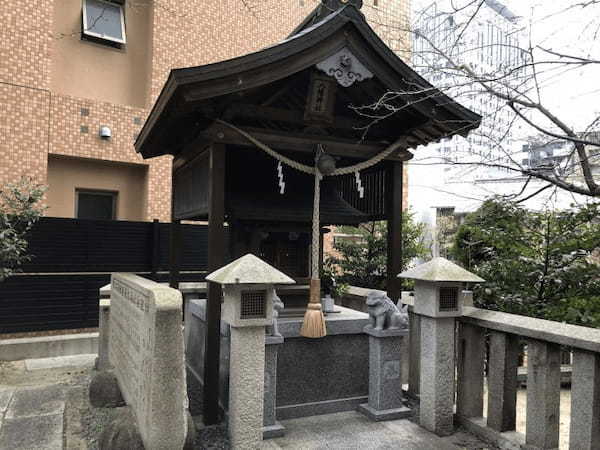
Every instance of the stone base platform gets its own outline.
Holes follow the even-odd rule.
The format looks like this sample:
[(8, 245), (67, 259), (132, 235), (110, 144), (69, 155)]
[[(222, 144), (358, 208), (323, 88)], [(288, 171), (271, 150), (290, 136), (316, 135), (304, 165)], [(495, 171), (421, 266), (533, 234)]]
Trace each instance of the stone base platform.
[(406, 419), (381, 422), (373, 422), (363, 415), (355, 411), (349, 411), (339, 413), (281, 421), (286, 428), (286, 436), (262, 442), (261, 449), (315, 450), (320, 449), (352, 449), (369, 450), (382, 449), (439, 450), (480, 449), (490, 447), (468, 434), (459, 432), (452, 436), (441, 438), (427, 431), (416, 424)]
[(384, 421), (402, 419), (410, 417), (412, 413), (411, 409), (404, 407), (394, 409), (382, 410), (377, 410), (369, 406), (367, 402), (358, 406), (358, 411), (366, 416), (373, 421)]
[[(368, 400), (369, 386), (369, 337), (362, 330), (369, 323), (368, 314), (342, 307), (336, 306), (340, 313), (326, 315), (327, 336), (320, 339), (310, 339), (299, 336), (303, 317), (279, 317), (279, 330), (285, 341), (278, 347), (276, 390), (276, 419), (280, 421), (308, 416), (337, 413), (343, 411), (355, 411), (358, 406)], [(188, 380), (188, 384), (201, 385), (203, 374), (204, 339), (206, 326), (206, 300), (190, 300), (186, 313), (185, 327), (186, 361), (188, 372), (194, 379)], [(221, 321), (220, 403), (224, 410), (228, 410), (229, 342), (230, 336), (228, 323)], [(191, 405), (197, 403), (192, 392), (190, 396)]]
[(277, 422), (276, 421), (275, 425), (263, 427), (263, 440), (271, 439), (281, 437), (285, 435), (285, 428), (281, 423)]

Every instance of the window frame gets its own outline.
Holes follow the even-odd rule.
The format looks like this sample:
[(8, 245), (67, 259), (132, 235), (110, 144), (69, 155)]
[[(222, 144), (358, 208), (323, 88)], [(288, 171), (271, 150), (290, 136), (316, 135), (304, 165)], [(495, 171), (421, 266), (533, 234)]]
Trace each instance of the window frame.
[(121, 28), (123, 39), (119, 39), (91, 31), (88, 30), (87, 15), (87, 4), (88, 0), (82, 0), (82, 35), (87, 36), (105, 41), (108, 41), (112, 43), (124, 45), (126, 44), (125, 12), (122, 3), (118, 2), (103, 0), (92, 0), (96, 2), (118, 7), (120, 11), (120, 16)]
[[(87, 194), (104, 195), (112, 197), (112, 218), (106, 220), (117, 220), (118, 214), (117, 208), (118, 206), (118, 197), (119, 191), (105, 190), (100, 189), (80, 188), (75, 188), (75, 211), (74, 218), (80, 220), (89, 220), (79, 218), (79, 194)], [(101, 220), (99, 219), (91, 219), (94, 220)]]

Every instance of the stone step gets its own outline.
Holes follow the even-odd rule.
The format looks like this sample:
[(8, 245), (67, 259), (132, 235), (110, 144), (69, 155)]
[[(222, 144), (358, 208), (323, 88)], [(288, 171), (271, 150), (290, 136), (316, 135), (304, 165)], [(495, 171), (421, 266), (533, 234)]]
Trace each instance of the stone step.
[(4, 417), (0, 424), (0, 449), (23, 450), (39, 449), (52, 450), (63, 450), (63, 418), (65, 407), (65, 388), (60, 385), (41, 386), (11, 389), (0, 391), (0, 407), (5, 407)]
[(37, 358), (97, 353), (98, 349), (98, 333), (80, 333), (78, 334), (58, 335), (37, 337), (6, 339), (0, 339), (0, 361), (13, 361)]
[(94, 362), (98, 355), (96, 354), (83, 354), (79, 355), (75, 355), (54, 357), (31, 359), (24, 360), (27, 371), (62, 368), (67, 368), (71, 367), (76, 368), (89, 368), (94, 366)]

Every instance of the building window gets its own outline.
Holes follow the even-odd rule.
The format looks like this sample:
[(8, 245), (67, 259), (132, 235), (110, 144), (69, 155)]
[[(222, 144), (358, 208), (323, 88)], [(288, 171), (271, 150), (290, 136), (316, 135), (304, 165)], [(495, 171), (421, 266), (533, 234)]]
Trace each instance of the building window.
[(108, 191), (76, 190), (75, 211), (76, 218), (81, 219), (113, 220), (116, 219), (116, 215), (117, 193)]
[(123, 4), (119, 3), (102, 0), (83, 0), (82, 19), (82, 37), (105, 43), (115, 44), (119, 46), (126, 43), (125, 24)]

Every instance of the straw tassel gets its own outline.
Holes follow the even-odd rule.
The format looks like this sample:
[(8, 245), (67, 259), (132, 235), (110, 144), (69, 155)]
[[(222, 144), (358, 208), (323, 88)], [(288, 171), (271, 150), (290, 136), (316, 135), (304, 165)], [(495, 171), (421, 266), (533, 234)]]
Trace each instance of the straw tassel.
[(321, 305), (320, 296), (319, 260), (320, 214), (319, 208), (320, 200), (320, 181), (322, 177), (317, 167), (315, 167), (315, 181), (313, 211), (312, 238), (311, 273), (310, 288), (310, 298), (300, 332), (302, 336), (310, 338), (318, 338), (326, 336), (326, 325)]

